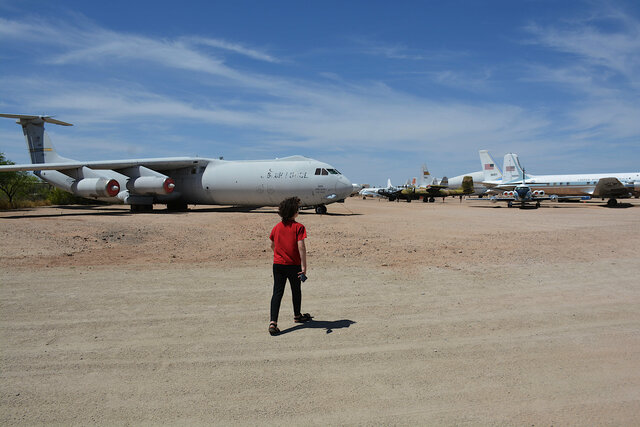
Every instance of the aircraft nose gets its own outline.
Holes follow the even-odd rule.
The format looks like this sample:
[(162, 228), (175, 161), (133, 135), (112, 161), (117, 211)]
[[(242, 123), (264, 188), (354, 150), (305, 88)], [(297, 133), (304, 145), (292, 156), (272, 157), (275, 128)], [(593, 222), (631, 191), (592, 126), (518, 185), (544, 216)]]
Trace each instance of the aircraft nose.
[(338, 179), (336, 183), (336, 193), (339, 197), (341, 199), (345, 198), (349, 196), (353, 190), (353, 185), (349, 179), (342, 175)]

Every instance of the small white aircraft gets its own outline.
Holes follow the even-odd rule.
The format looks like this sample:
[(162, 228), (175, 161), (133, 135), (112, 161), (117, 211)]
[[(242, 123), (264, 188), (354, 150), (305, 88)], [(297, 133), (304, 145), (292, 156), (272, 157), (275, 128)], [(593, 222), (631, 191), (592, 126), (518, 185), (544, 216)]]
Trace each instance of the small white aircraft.
[[(501, 196), (492, 196), (488, 199), (493, 202), (502, 201), (507, 201), (508, 207), (511, 208), (514, 204), (518, 204), (521, 209), (528, 207), (530, 203), (534, 203), (534, 208), (540, 207), (541, 201), (548, 200), (557, 200), (559, 196), (546, 196), (544, 191), (532, 189), (532, 187), (528, 185), (525, 179), (523, 179), (521, 184), (515, 185), (510, 187), (508, 186), (502, 187), (508, 190), (503, 192)], [(525, 175), (523, 169), (523, 177)]]
[(388, 197), (386, 193), (396, 191), (396, 187), (391, 184), (390, 177), (387, 182), (387, 187), (372, 187), (362, 188), (358, 193), (364, 200), (367, 197)]
[(252, 207), (276, 206), (285, 198), (297, 196), (301, 199), (302, 206), (314, 208), (319, 215), (327, 212), (326, 204), (342, 201), (351, 194), (353, 187), (351, 182), (331, 165), (301, 156), (294, 156), (272, 160), (231, 161), (193, 157), (183, 157), (117, 160), (82, 162), (62, 157), (57, 154), (44, 127), (45, 122), (69, 127), (72, 125), (46, 116), (0, 114), (1, 117), (18, 119), (17, 123), (22, 126), (33, 164), (0, 166), (0, 171), (34, 171), (35, 175), (57, 187), (78, 196), (128, 204), (133, 212), (153, 210), (153, 203), (166, 204), (169, 210), (187, 210), (187, 204), (228, 205)]

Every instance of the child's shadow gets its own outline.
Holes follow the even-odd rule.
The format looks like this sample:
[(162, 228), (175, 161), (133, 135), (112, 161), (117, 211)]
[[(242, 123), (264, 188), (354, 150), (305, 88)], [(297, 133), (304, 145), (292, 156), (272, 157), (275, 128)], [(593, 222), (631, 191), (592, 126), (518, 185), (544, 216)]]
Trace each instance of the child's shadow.
[(302, 329), (310, 328), (319, 329), (326, 329), (326, 334), (332, 333), (334, 329), (348, 328), (357, 322), (351, 320), (343, 319), (344, 320), (330, 321), (318, 321), (312, 320), (283, 330), (278, 334), (280, 335)]

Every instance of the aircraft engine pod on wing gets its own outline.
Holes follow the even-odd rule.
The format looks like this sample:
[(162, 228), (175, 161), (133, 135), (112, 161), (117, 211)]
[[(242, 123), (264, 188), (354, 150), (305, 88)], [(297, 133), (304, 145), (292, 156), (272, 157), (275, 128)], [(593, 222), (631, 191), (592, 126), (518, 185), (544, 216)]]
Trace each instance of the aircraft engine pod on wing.
[(135, 166), (118, 170), (118, 172), (129, 177), (126, 186), (127, 190), (132, 194), (145, 195), (164, 195), (172, 193), (175, 188), (175, 181), (171, 178), (165, 175), (143, 166)]
[(175, 182), (172, 178), (166, 177), (144, 176), (142, 177), (133, 178), (127, 182), (127, 188), (131, 193), (144, 195), (147, 194), (169, 194), (173, 192), (175, 188)]
[(535, 196), (539, 196), (538, 197), (546, 195), (544, 194), (546, 193), (542, 190), (535, 190), (531, 193)]
[(0, 171), (32, 171), (42, 179), (57, 187), (79, 196), (100, 199), (110, 202), (122, 202), (131, 205), (132, 212), (146, 212), (152, 210), (155, 203), (167, 204), (169, 210), (185, 210), (188, 204), (221, 204), (250, 207), (275, 206), (288, 197), (299, 197), (303, 207), (314, 208), (318, 214), (326, 213), (326, 204), (341, 202), (353, 192), (353, 185), (347, 178), (329, 164), (301, 156), (292, 156), (271, 160), (231, 161), (193, 157), (151, 158), (81, 162), (60, 156), (56, 152), (44, 128), (45, 123), (69, 126), (73, 125), (49, 117), (0, 113), (0, 117), (19, 119), (17, 123), (22, 126), (31, 158), (32, 164), (0, 166)]
[(115, 197), (120, 191), (120, 187), (118, 183), (115, 179), (95, 178), (85, 178), (78, 181), (75, 181), (71, 188), (71, 192), (75, 195), (82, 197)]

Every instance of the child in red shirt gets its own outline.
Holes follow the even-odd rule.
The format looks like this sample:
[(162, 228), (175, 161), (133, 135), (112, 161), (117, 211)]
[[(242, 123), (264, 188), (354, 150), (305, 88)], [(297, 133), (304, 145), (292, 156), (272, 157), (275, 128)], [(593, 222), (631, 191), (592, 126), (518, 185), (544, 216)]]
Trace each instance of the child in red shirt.
[(305, 277), (307, 269), (306, 260), (306, 248), (304, 240), (307, 236), (305, 226), (295, 221), (298, 214), (300, 198), (295, 197), (286, 199), (280, 203), (278, 212), (282, 219), (272, 230), (270, 235), (271, 245), (274, 255), (273, 268), (274, 284), (271, 302), (269, 333), (276, 336), (280, 331), (277, 326), (279, 311), (287, 280), (288, 278), (291, 287), (295, 322), (300, 323), (308, 321), (312, 319), (309, 313), (301, 314), (301, 277)]

